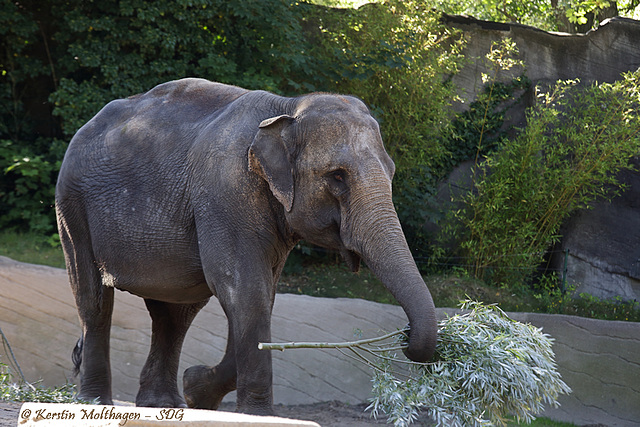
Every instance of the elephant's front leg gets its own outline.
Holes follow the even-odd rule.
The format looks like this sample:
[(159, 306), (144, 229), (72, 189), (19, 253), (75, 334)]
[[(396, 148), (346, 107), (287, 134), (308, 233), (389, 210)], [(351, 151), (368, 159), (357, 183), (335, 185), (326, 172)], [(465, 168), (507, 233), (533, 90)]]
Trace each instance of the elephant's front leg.
[(259, 351), (258, 342), (270, 342), (270, 315), (261, 319), (236, 326), (239, 332), (236, 336), (236, 341), (240, 340), (236, 346), (237, 384), (237, 412), (261, 415), (273, 415), (272, 376), (272, 364), (271, 353), (267, 351)]
[(260, 281), (244, 282), (242, 287), (228, 289), (218, 293), (221, 304), (228, 318), (233, 340), (237, 376), (236, 380), (237, 392), (237, 411), (250, 414), (265, 415), (273, 415), (272, 378), (272, 361), (270, 352), (258, 350), (258, 342), (271, 342), (270, 324), (273, 299), (272, 285), (269, 280)]

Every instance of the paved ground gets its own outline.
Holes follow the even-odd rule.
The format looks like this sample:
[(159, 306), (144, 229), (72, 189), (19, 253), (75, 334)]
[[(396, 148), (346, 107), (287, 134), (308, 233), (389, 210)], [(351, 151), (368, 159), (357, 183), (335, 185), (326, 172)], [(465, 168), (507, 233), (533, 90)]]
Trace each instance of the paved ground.
[(18, 419), (19, 414), (19, 410), (21, 405), (20, 403), (16, 403), (0, 401), (0, 427), (16, 427)]

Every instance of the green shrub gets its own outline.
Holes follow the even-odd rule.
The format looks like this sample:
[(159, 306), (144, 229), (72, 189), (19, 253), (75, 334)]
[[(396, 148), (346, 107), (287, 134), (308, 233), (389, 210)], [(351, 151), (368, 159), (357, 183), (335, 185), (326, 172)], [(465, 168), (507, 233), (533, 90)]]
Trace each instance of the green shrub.
[(313, 58), (304, 55), (305, 45), (301, 27), (302, 13), (306, 7), (279, 0), (248, 2), (215, 0), (175, 1), (165, 0), (150, 2), (128, 0), (119, 2), (78, 2), (60, 16), (63, 33), (58, 33), (57, 40), (66, 46), (67, 55), (64, 64), (67, 74), (61, 79), (59, 89), (50, 97), (55, 105), (54, 114), (63, 119), (65, 134), (71, 135), (106, 103), (112, 99), (128, 96), (148, 90), (160, 83), (178, 78), (195, 76), (254, 89), (264, 89), (278, 92), (291, 90), (290, 83), (296, 85), (296, 78), (313, 72)]
[(0, 401), (30, 402), (53, 403), (90, 403), (76, 398), (77, 392), (75, 384), (67, 383), (61, 386), (48, 388), (37, 384), (33, 384), (23, 381), (16, 383), (9, 369), (8, 365), (0, 362)]
[(480, 165), (471, 191), (463, 197), (464, 207), (455, 213), (459, 227), (456, 232), (462, 237), (460, 247), (463, 253), (470, 260), (473, 275), (500, 283), (518, 284), (530, 276), (550, 246), (558, 241), (560, 226), (573, 210), (588, 208), (599, 197), (611, 197), (621, 190), (622, 186), (616, 179), (616, 173), (630, 167), (629, 160), (640, 151), (638, 106), (640, 105), (640, 71), (625, 74), (621, 80), (614, 83), (580, 85), (576, 82), (559, 82), (549, 90), (537, 89), (538, 104), (528, 113), (528, 125), (515, 139), (501, 143), (497, 151), (489, 155)]
[(32, 146), (21, 146), (9, 140), (0, 140), (0, 172), (3, 176), (0, 186), (0, 200), (2, 204), (0, 208), (0, 227), (9, 228), (23, 224), (28, 224), (31, 230), (42, 235), (47, 235), (54, 232), (53, 211), (55, 184), (56, 177), (60, 166), (60, 160), (66, 146), (61, 140), (50, 141), (39, 138)]
[(563, 308), (563, 313), (605, 320), (610, 320), (640, 322), (640, 303), (637, 301), (624, 301), (620, 296), (609, 299), (601, 299), (585, 293), (580, 293), (577, 297), (567, 301)]
[(523, 75), (513, 79), (509, 82), (495, 82), (486, 86), (484, 91), (479, 93), (477, 99), (469, 105), (469, 109), (459, 114), (452, 123), (453, 128), (452, 139), (448, 144), (448, 162), (444, 164), (439, 176), (443, 177), (463, 162), (469, 160), (477, 161), (498, 147), (510, 129), (504, 129), (505, 115), (507, 111), (505, 104), (510, 105), (521, 102), (522, 95), (517, 93), (528, 90), (531, 85), (531, 81)]

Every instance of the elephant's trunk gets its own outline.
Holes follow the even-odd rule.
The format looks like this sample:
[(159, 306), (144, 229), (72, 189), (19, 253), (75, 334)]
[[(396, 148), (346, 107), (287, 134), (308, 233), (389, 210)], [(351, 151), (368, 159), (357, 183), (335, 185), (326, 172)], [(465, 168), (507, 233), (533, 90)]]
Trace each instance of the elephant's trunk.
[(403, 308), (408, 317), (410, 325), (409, 345), (404, 354), (413, 361), (424, 362), (430, 360), (435, 350), (437, 335), (437, 323), (434, 304), (430, 293), (419, 272), (408, 246), (392, 202), (390, 180), (384, 176), (380, 176), (377, 183), (369, 178), (367, 188), (351, 193), (349, 206), (343, 214), (347, 216), (347, 220), (342, 223), (341, 237), (347, 249), (359, 254), (374, 273), (384, 284)]

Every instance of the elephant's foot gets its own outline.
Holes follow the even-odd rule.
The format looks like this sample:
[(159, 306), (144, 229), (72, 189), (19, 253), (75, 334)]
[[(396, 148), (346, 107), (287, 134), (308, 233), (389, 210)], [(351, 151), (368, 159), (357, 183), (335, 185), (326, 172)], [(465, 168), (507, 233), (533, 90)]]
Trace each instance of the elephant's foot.
[(153, 390), (149, 389), (144, 390), (141, 388), (136, 397), (136, 401), (135, 402), (137, 407), (147, 407), (170, 408), (186, 408), (187, 406), (185, 400), (181, 397), (177, 391), (172, 392), (168, 391), (163, 391), (162, 388), (157, 388)]
[(113, 401), (111, 397), (102, 397), (99, 393), (98, 395), (90, 393), (85, 393), (81, 391), (76, 397), (78, 400), (92, 403), (95, 402), (101, 405), (106, 405), (110, 406), (113, 405)]
[(276, 414), (273, 409), (271, 401), (249, 401), (245, 400), (244, 402), (238, 402), (236, 410), (238, 412), (254, 415), (269, 416), (275, 416)]
[(237, 395), (237, 412), (255, 415), (275, 415), (273, 408), (273, 400), (271, 387), (261, 383), (257, 380), (252, 383), (245, 386), (247, 387), (239, 387)]
[(184, 373), (183, 378), (183, 387), (185, 399), (190, 408), (205, 409), (214, 410), (218, 408), (224, 396), (236, 388), (236, 379), (235, 372), (229, 372), (230, 370), (221, 369), (220, 365), (213, 367), (202, 365), (189, 367)]

